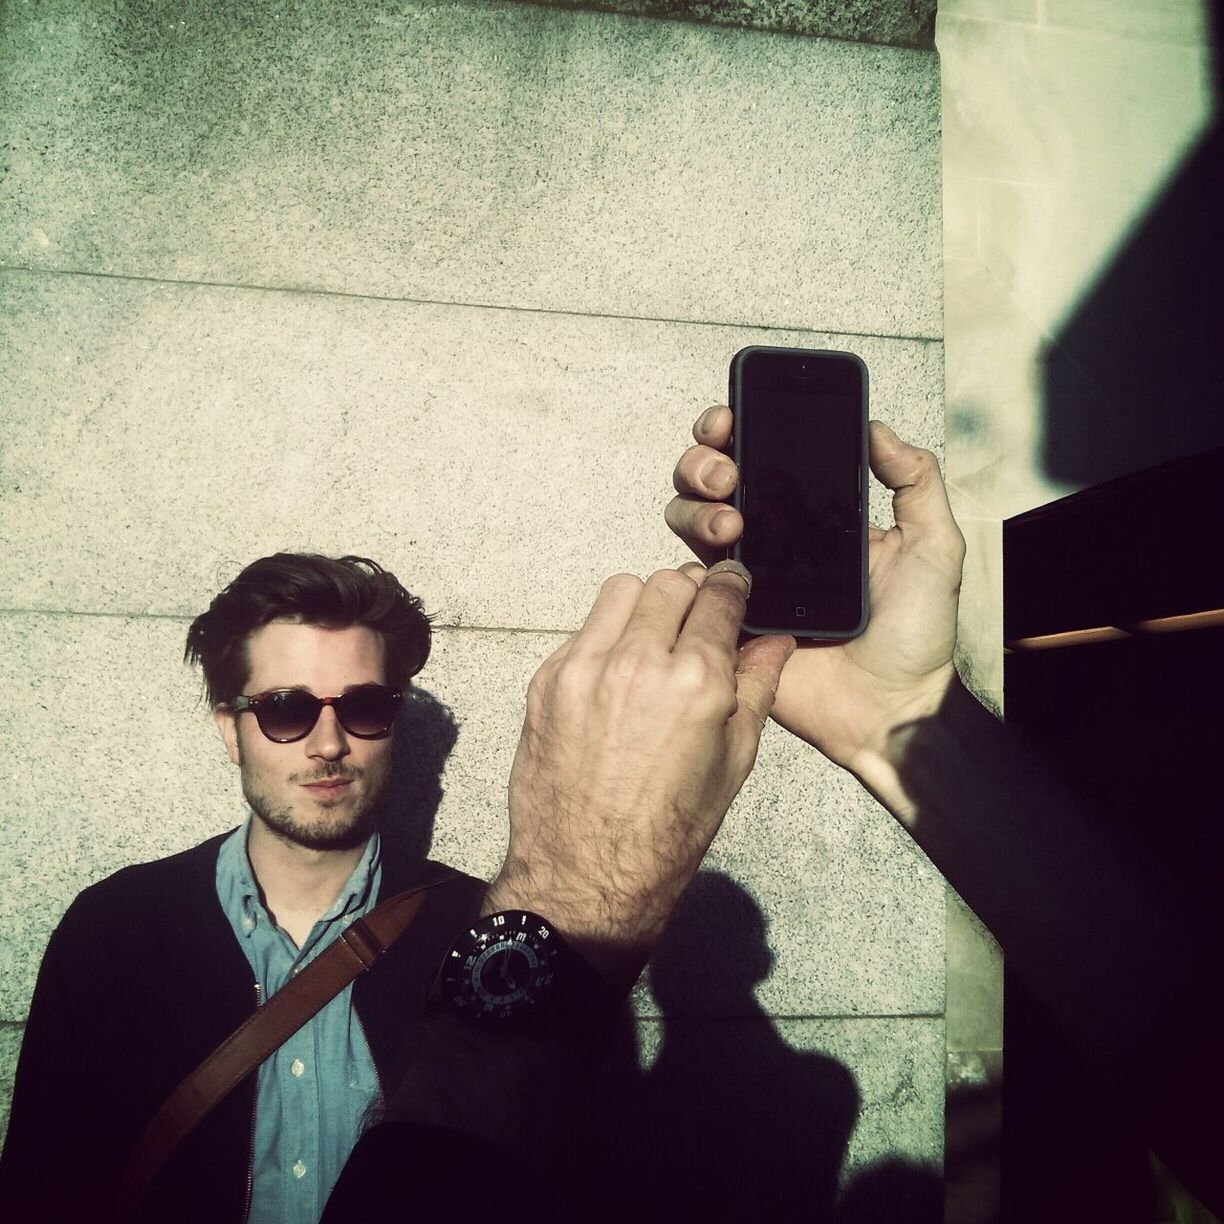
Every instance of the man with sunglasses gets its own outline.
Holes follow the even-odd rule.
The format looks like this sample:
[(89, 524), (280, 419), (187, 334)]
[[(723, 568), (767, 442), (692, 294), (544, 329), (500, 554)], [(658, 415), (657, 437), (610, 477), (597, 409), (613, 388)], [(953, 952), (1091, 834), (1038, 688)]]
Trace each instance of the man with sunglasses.
[[(63, 918), (46, 951), (27, 1026), (0, 1175), (0, 1218), (91, 1219), (110, 1200), (133, 1144), (162, 1102), (234, 1029), (379, 901), (416, 885), (432, 870), (380, 840), (375, 820), (390, 777), (393, 722), (411, 681), (429, 657), (430, 625), (418, 601), (390, 574), (365, 558), (278, 554), (250, 564), (190, 626), (185, 658), (199, 664), (225, 749), (238, 769), (250, 815), (240, 828), (165, 860), (129, 867), (83, 891)], [(172, 1156), (155, 1182), (148, 1218), (186, 1221), (315, 1221), (382, 1086), (395, 1083), (409, 1031), (447, 947), (480, 906), (484, 883), (460, 874), (432, 890), (410, 930), (365, 975), (339, 993), (206, 1116)]]

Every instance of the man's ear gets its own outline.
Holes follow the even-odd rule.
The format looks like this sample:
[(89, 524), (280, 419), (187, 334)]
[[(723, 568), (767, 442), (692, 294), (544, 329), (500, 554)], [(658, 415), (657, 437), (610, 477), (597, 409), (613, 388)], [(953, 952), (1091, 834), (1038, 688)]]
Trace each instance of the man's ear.
[(238, 741), (236, 715), (232, 710), (226, 707), (216, 707), (213, 712), (213, 717), (232, 763), (236, 765), (240, 765), (240, 753)]

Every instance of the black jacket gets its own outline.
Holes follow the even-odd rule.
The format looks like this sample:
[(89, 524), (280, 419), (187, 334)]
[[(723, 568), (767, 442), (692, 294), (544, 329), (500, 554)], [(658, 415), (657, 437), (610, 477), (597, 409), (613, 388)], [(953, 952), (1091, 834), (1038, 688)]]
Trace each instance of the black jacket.
[[(215, 867), (222, 835), (162, 861), (127, 867), (81, 892), (51, 937), (39, 974), (17, 1070), (9, 1132), (0, 1162), (0, 1218), (9, 1224), (102, 1218), (128, 1153), (143, 1127), (168, 1093), (255, 1009), (254, 976), (216, 896)], [(394, 1086), (403, 1054), (434, 974), (448, 946), (477, 911), (486, 885), (466, 875), (434, 889), (411, 927), (374, 967), (355, 982), (353, 997), (384, 1090)], [(155, 1185), (144, 1219), (185, 1224), (236, 1224), (245, 1217), (254, 1122), (255, 1076), (251, 1075), (215, 1109), (173, 1155)], [(385, 842), (379, 901), (413, 885), (425, 865), (399, 857)]]

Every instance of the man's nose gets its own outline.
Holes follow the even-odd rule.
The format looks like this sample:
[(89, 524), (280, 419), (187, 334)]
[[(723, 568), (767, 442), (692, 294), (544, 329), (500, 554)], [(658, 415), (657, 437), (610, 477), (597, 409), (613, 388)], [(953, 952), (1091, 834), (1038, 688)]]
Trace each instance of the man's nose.
[(344, 729), (340, 723), (333, 706), (323, 706), (315, 725), (304, 742), (308, 756), (330, 760), (340, 759), (351, 751)]

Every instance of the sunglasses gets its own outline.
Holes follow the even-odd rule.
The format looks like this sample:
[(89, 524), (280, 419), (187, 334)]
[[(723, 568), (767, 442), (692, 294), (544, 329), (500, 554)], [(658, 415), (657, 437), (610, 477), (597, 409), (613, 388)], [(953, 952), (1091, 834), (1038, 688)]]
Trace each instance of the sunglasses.
[(337, 696), (321, 698), (301, 689), (274, 690), (252, 696), (238, 695), (230, 705), (235, 714), (246, 711), (254, 713), (260, 729), (266, 738), (277, 743), (291, 743), (305, 738), (313, 729), (324, 706), (332, 706), (340, 724), (347, 733), (360, 739), (377, 739), (389, 734), (404, 695), (381, 685), (370, 684), (351, 689)]

